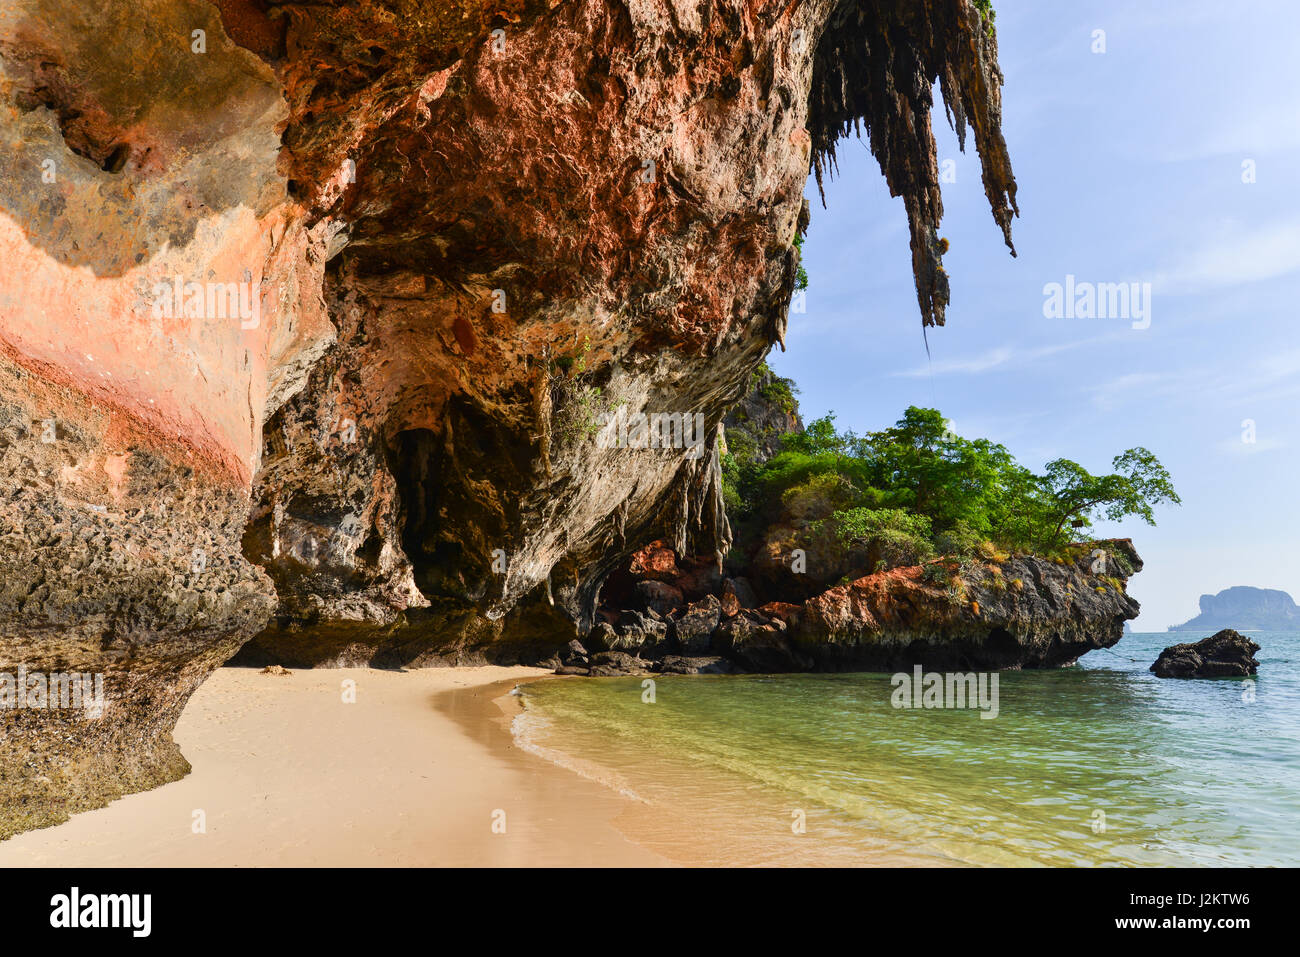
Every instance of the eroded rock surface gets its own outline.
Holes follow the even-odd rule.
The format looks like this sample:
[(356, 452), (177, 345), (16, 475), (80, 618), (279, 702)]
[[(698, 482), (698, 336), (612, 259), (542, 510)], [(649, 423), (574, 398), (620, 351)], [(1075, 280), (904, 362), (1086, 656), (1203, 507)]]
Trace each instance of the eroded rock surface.
[[(189, 694), (263, 624), (276, 603), (270, 579), (242, 556), (241, 544), (265, 413), (305, 381), (305, 371), (334, 334), (319, 293), (324, 263), (320, 241), (288, 197), (279, 164), (279, 128), (288, 116), (273, 69), (225, 38), (217, 11), (206, 3), (116, 2), (88, 5), (14, 0), (0, 8), (0, 463), (0, 676), (29, 672), (31, 688), (12, 688), (0, 713), (0, 838), (162, 782), (188, 770), (169, 734)], [(106, 701), (99, 715), (26, 696), (67, 672), (95, 676)], [(190, 52), (195, 29), (207, 37), (203, 55)]]
[[(900, 671), (919, 665), (936, 669), (973, 670), (1047, 668), (1072, 664), (1086, 652), (1115, 645), (1122, 636), (1124, 622), (1138, 616), (1139, 604), (1127, 594), (1127, 580), (1143, 566), (1129, 539), (1081, 543), (1068, 549), (1069, 558), (1052, 559), (1023, 555), (961, 561), (946, 559), (870, 573), (802, 599), (803, 587), (763, 585), (756, 597), (747, 579), (701, 574), (699, 562), (679, 562), (665, 542), (655, 542), (634, 554), (627, 568), (610, 577), (615, 588), (601, 614), (616, 621), (603, 627), (620, 636), (637, 615), (662, 621), (663, 637), (640, 651), (656, 670), (681, 671), (681, 659), (722, 658), (731, 670), (762, 672), (822, 670)], [(640, 589), (627, 587), (626, 579), (669, 583), (682, 595), (686, 605), (661, 614), (647, 605)], [(616, 610), (624, 602), (634, 607)]]
[(1004, 561), (962, 565), (940, 562), (882, 572), (831, 589), (805, 603), (794, 631), (794, 644), (824, 668), (893, 670), (919, 663), (935, 668), (972, 669), (1039, 668), (1068, 665), (1090, 650), (1112, 647), (1122, 637), (1124, 621), (1138, 617), (1139, 605), (1126, 591), (1127, 578), (1143, 566), (1129, 539), (1092, 542), (1080, 545), (1070, 561), (1016, 555)]
[[(95, 721), (52, 709), (5, 710), (0, 838), (185, 772), (169, 732), (190, 691), (256, 631), (249, 653), (284, 665), (538, 659), (591, 630), (604, 577), (644, 542), (662, 536), (681, 554), (718, 555), (730, 544), (717, 467), (718, 425), (766, 351), (784, 337), (809, 168), (826, 169), (836, 137), (861, 123), (893, 189), (906, 199), (923, 321), (941, 321), (948, 294), (938, 257), (938, 179), (929, 124), (931, 82), (939, 80), (956, 124), (973, 126), (996, 219), (1006, 227), (1015, 195), (1000, 131), (996, 39), (968, 0), (695, 1), (691, 0), (375, 0), (346, 4), (181, 0), (11, 0), (0, 11), (0, 554), (0, 666), (103, 674), (108, 707)], [(677, 415), (693, 427), (666, 448), (605, 448), (595, 441), (602, 418), (617, 412)]]
[(1198, 678), (1243, 677), (1257, 673), (1259, 663), (1254, 656), (1260, 649), (1260, 645), (1232, 629), (1224, 629), (1195, 643), (1181, 643), (1164, 649), (1149, 670), (1159, 677), (1189, 679)]

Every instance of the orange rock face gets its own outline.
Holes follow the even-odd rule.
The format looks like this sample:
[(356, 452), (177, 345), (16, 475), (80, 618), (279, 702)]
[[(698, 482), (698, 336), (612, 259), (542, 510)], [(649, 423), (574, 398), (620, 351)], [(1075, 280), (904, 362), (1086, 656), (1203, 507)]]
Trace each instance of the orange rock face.
[[(0, 667), (102, 674), (108, 705), (93, 723), (51, 708), (7, 710), (0, 762), (0, 837), (184, 773), (169, 731), (194, 686), (256, 633), (250, 654), (282, 659), (413, 664), (540, 653), (590, 628), (605, 575), (643, 543), (661, 537), (683, 555), (727, 551), (717, 457), (717, 425), (762, 356), (784, 336), (806, 180), (850, 120), (867, 122), (885, 176), (907, 199), (923, 316), (941, 319), (946, 287), (931, 240), (939, 211), (928, 116), (932, 81), (974, 128), (995, 213), (1005, 226), (1014, 190), (1001, 141), (994, 39), (967, 0), (860, 4), (857, 0), (574, 0), (370, 0), (342, 5), (189, 0), (12, 0), (0, 10), (0, 535)], [(655, 441), (609, 443), (605, 425), (615, 413), (653, 424)]]
[(674, 580), (679, 574), (675, 554), (667, 544), (661, 541), (656, 541), (632, 554), (629, 565), (629, 571), (634, 576), (668, 582)]

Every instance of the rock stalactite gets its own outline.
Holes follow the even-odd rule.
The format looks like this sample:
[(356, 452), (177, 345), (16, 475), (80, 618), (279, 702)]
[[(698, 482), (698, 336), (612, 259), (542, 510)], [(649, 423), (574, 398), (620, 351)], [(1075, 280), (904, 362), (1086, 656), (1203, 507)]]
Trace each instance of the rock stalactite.
[(937, 158), (931, 123), (934, 84), (938, 81), (946, 111), (964, 149), (968, 124), (973, 131), (982, 166), (983, 185), (995, 219), (1013, 256), (1010, 220), (1017, 214), (1016, 187), (1001, 126), (1001, 73), (998, 67), (996, 33), (974, 5), (961, 0), (943, 3), (895, 2), (839, 5), (820, 36), (810, 107), (810, 128), (813, 134), (813, 167), (818, 184), (834, 165), (836, 141), (862, 126), (893, 195), (903, 197), (909, 221), (916, 288), (924, 325), (944, 325), (950, 287), (940, 259), (944, 248), (937, 232), (943, 212)]

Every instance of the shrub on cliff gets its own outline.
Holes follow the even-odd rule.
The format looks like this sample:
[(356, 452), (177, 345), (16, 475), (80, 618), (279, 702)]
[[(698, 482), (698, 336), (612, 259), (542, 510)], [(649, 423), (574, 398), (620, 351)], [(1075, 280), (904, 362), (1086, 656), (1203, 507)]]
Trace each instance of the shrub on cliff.
[(1112, 474), (1094, 475), (1070, 459), (1052, 460), (1039, 475), (1019, 464), (1004, 446), (985, 439), (967, 439), (954, 433), (938, 410), (910, 407), (893, 427), (861, 436), (835, 429), (833, 414), (810, 423), (803, 432), (784, 436), (781, 452), (764, 463), (730, 461), (725, 471), (726, 494), (742, 553), (756, 544), (770, 527), (792, 530), (809, 546), (825, 547), (828, 535), (868, 570), (921, 562), (936, 554), (967, 558), (987, 549), (1053, 555), (1082, 538), (1097, 517), (1115, 520), (1135, 516), (1153, 525), (1156, 505), (1180, 502), (1167, 471), (1150, 451), (1135, 447), (1114, 458)]
[(932, 557), (936, 551), (931, 540), (931, 525), (929, 517), (910, 513), (901, 509), (875, 509), (863, 507), (855, 507), (834, 512), (832, 519), (836, 536), (846, 548), (864, 548), (870, 556), (867, 563), (869, 569), (894, 567), (921, 563)]

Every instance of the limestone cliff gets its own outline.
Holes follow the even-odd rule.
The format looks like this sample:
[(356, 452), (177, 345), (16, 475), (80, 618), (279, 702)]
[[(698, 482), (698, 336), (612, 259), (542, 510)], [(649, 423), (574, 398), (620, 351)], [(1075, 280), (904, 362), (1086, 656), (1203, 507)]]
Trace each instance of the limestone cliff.
[(1182, 624), (1169, 626), (1169, 631), (1215, 631), (1225, 628), (1268, 631), (1292, 631), (1300, 629), (1300, 608), (1287, 592), (1274, 589), (1263, 589), (1247, 586), (1232, 586), (1213, 595), (1202, 595), (1199, 599), (1200, 614)]
[[(917, 663), (930, 668), (963, 670), (1050, 668), (1071, 664), (1088, 651), (1114, 646), (1122, 638), (1124, 622), (1138, 616), (1139, 604), (1127, 593), (1127, 581), (1143, 565), (1130, 540), (1077, 543), (1055, 558), (1020, 555), (936, 559), (920, 565), (903, 565), (853, 577), (830, 587), (805, 582), (808, 573), (787, 570), (783, 578), (750, 579), (705, 561), (679, 558), (665, 542), (653, 542), (633, 555), (628, 565), (609, 578), (601, 620), (582, 642), (584, 650), (633, 656), (618, 664), (625, 670), (658, 670), (685, 673), (705, 671), (907, 670)], [(561, 654), (554, 662), (578, 674), (591, 665)]]
[[(367, 0), (350, 4), (231, 0), (10, 0), (0, 11), (0, 669), (102, 674), (107, 706), (96, 719), (54, 708), (6, 709), (0, 756), (0, 838), (185, 773), (169, 732), (192, 689), (256, 633), (262, 649), (303, 646), (343, 659), (405, 664), (532, 654), (590, 628), (605, 575), (644, 541), (663, 534), (684, 553), (725, 553), (729, 542), (717, 467), (718, 424), (767, 350), (784, 338), (808, 173), (829, 170), (837, 137), (860, 125), (909, 218), (922, 321), (942, 323), (948, 292), (935, 232), (941, 211), (930, 119), (935, 81), (958, 131), (972, 127), (996, 221), (1008, 231), (1015, 188), (1001, 135), (996, 36), (969, 0)], [(701, 434), (669, 448), (611, 449), (593, 440), (603, 418), (617, 411), (687, 416)]]
[(1143, 566), (1129, 539), (1081, 543), (1067, 560), (1023, 556), (960, 565), (942, 562), (877, 573), (830, 590), (806, 602), (793, 623), (793, 646), (823, 668), (896, 670), (920, 661), (934, 668), (979, 669), (1056, 667), (1071, 664), (1088, 651), (1112, 646), (1121, 639), (1124, 621), (1137, 617), (1139, 604), (1127, 594), (1127, 579)]
[(792, 380), (777, 376), (764, 363), (752, 376), (750, 390), (728, 413), (724, 420), (724, 439), (726, 450), (739, 459), (763, 463), (780, 451), (783, 436), (804, 429), (795, 393), (796, 388)]

